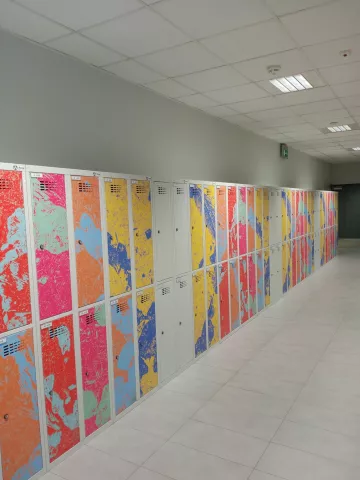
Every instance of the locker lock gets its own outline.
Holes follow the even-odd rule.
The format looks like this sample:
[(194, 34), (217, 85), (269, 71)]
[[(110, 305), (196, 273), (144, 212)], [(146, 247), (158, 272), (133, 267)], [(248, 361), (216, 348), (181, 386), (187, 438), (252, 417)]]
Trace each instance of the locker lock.
[(158, 234), (160, 234), (160, 230), (158, 230)]
[(118, 360), (119, 359), (119, 355), (116, 355), (115, 359)]
[(89, 374), (88, 372), (87, 372), (85, 372), (85, 376), (87, 376), (88, 378)]
[(82, 240), (78, 240), (78, 244), (81, 245), (83, 244), (83, 241)]
[(179, 323), (180, 327), (182, 324), (181, 320)]
[(40, 250), (44, 250), (45, 248), (45, 246), (44, 245), (40, 245), (39, 249), (40, 247)]
[(164, 335), (164, 331), (162, 331), (161, 334)]
[(5, 421), (8, 421), (9, 419), (9, 414), (5, 414), (3, 418), (4, 418)]
[(176, 228), (176, 232), (180, 231), (178, 230), (180, 229)]

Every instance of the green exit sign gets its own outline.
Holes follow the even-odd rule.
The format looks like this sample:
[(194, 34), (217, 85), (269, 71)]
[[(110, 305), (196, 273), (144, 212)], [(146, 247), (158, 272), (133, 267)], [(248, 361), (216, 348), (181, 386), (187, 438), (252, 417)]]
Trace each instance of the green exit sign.
[(281, 158), (288, 159), (289, 157), (289, 153), (288, 146), (285, 144), (280, 144), (280, 154)]

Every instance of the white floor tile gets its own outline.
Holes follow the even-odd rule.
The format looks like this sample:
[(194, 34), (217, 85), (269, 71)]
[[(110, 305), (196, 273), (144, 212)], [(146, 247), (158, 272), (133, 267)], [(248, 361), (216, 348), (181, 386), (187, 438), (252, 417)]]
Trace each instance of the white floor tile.
[(175, 378), (168, 383), (164, 388), (175, 392), (186, 394), (199, 399), (206, 400), (210, 399), (221, 387), (220, 383), (216, 383), (200, 379), (201, 378), (190, 378), (183, 374), (180, 376)]
[(191, 417), (200, 407), (204, 405), (205, 400), (198, 399), (184, 394), (171, 391), (163, 388), (146, 400), (146, 405), (151, 408), (160, 413), (176, 414), (178, 416), (185, 419)]
[(205, 365), (201, 365), (197, 363), (190, 367), (183, 373), (181, 374), (179, 378), (192, 379), (198, 379), (215, 383), (222, 385), (227, 383), (234, 375), (234, 371), (212, 366)]
[(144, 468), (140, 468), (128, 479), (131, 480), (172, 480), (168, 477), (162, 475), (150, 470)]
[(333, 391), (328, 389), (311, 386), (306, 385), (298, 398), (298, 401), (321, 407), (338, 410), (348, 413), (352, 413), (360, 415), (360, 405), (359, 396), (350, 395), (341, 391)]
[(249, 480), (284, 480), (279, 477), (268, 474), (255, 470), (254, 471), (250, 477), (249, 476)]

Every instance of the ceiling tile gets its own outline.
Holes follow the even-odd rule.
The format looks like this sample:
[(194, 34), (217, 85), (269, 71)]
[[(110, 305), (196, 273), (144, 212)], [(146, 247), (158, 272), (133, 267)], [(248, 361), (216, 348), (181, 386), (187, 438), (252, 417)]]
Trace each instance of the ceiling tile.
[(278, 128), (281, 133), (289, 133), (287, 134), (291, 135), (294, 133), (302, 134), (307, 135), (315, 134), (315, 135), (319, 134), (320, 136), (321, 132), (312, 125), (308, 123), (304, 123), (295, 127), (296, 126), (290, 125), (285, 125)]
[(275, 118), (263, 120), (261, 122), (264, 127), (265, 128), (269, 128), (276, 127), (276, 128), (284, 126), (291, 126), (296, 125), (294, 126), (300, 125), (305, 123), (305, 120), (299, 117), (295, 116), (291, 117), (281, 118)]
[(356, 81), (356, 82), (345, 83), (337, 85), (334, 85), (332, 88), (335, 93), (338, 97), (344, 97), (351, 96), (359, 94), (360, 90), (360, 81)]
[(237, 112), (226, 106), (220, 105), (216, 106), (207, 108), (203, 108), (204, 112), (208, 113), (208, 114), (224, 118), (229, 116), (236, 115)]
[(258, 99), (231, 104), (231, 108), (241, 113), (246, 113), (258, 111), (262, 111), (268, 109), (273, 109), (282, 107), (282, 104), (278, 100), (278, 98), (274, 97), (267, 97)]
[(180, 77), (177, 77), (177, 81), (188, 87), (198, 91), (203, 92), (235, 86), (249, 83), (249, 81), (242, 76), (239, 72), (228, 66), (225, 66), (216, 68)]
[(238, 63), (233, 65), (233, 67), (248, 78), (254, 81), (259, 81), (267, 79), (269, 80), (275, 77), (267, 71), (267, 67), (277, 65), (282, 66), (278, 76), (287, 76), (304, 72), (311, 69), (311, 65), (302, 51), (296, 49), (280, 53)]
[(41, 0), (17, 0), (17, 2), (22, 4), (33, 10), (74, 30), (79, 30), (83, 28), (109, 20), (113, 18), (130, 12), (143, 7), (142, 1), (136, 0)]
[(194, 93), (193, 91), (171, 79), (162, 80), (157, 82), (147, 84), (146, 87), (156, 92), (171, 98), (177, 98)]
[(178, 99), (178, 100), (190, 106), (198, 108), (203, 108), (215, 106), (217, 105), (217, 102), (201, 94), (195, 94), (187, 96), (179, 98)]
[(69, 30), (64, 27), (50, 21), (8, 0), (0, 0), (0, 27), (13, 33), (19, 35), (37, 42), (44, 42), (69, 33)]
[(267, 5), (273, 10), (276, 15), (282, 15), (291, 13), (328, 3), (331, 0), (300, 0), (302, 1), (296, 0), (266, 0)]
[(146, 7), (140, 10), (130, 14), (94, 27), (84, 30), (83, 34), (88, 37), (97, 41), (102, 44), (128, 56), (138, 56), (184, 43), (190, 40), (188, 37), (158, 15)]
[(130, 59), (125, 61), (111, 65), (107, 66), (105, 69), (126, 80), (135, 83), (140, 84), (144, 84), (160, 80), (164, 78), (162, 75), (155, 72), (140, 64), (133, 60)]
[(197, 39), (206, 37), (230, 30), (236, 29), (241, 27), (270, 19), (274, 16), (261, 0), (169, 0), (161, 2), (154, 6), (155, 10), (192, 37)]
[(74, 33), (46, 43), (46, 45), (54, 49), (77, 58), (87, 63), (97, 66), (101, 66), (116, 62), (125, 59), (125, 57), (98, 44), (78, 34)]
[(344, 106), (348, 108), (351, 107), (356, 107), (360, 106), (360, 94), (358, 95), (350, 96), (341, 98), (341, 102)]
[(233, 63), (274, 53), (293, 49), (295, 45), (293, 41), (279, 22), (278, 20), (272, 20), (253, 26), (233, 31), (201, 41), (206, 47), (227, 62)]
[[(352, 62), (360, 61), (360, 35), (349, 37), (306, 47), (302, 48), (305, 53), (314, 67), (318, 68), (339, 65), (347, 65)], [(339, 53), (347, 50), (351, 50), (351, 55), (345, 58)]]
[(320, 128), (324, 128), (330, 126), (330, 122), (336, 122), (341, 125), (350, 124), (355, 122), (348, 114), (347, 110), (343, 109), (341, 110), (331, 111), (327, 112), (307, 114), (302, 116), (303, 119), (310, 123), (311, 123)]
[(325, 87), (317, 88), (310, 90), (303, 91), (278, 95), (279, 102), (286, 106), (290, 106), (304, 104), (318, 101), (331, 99), (335, 98), (334, 94), (330, 88), (331, 87)]
[(349, 112), (351, 116), (358, 116), (359, 118), (360, 114), (360, 106), (356, 106), (354, 107), (348, 107), (347, 109)]
[(245, 125), (250, 124), (255, 121), (253, 121), (253, 120), (244, 115), (236, 114), (236, 115), (228, 117), (225, 118), (226, 121), (239, 125)]
[(217, 90), (212, 92), (208, 92), (208, 97), (212, 98), (222, 104), (228, 104), (248, 100), (265, 97), (268, 95), (267, 93), (254, 84), (246, 84), (248, 85), (239, 86), (221, 90)]
[(319, 7), (284, 16), (281, 20), (296, 42), (302, 46), (310, 45), (349, 36), (360, 33), (360, 2), (357, 0), (343, 0), (332, 2)]
[(328, 100), (310, 103), (302, 105), (294, 106), (291, 107), (294, 112), (299, 115), (304, 115), (313, 113), (324, 112), (335, 110), (339, 110), (343, 108), (341, 103), (337, 98), (332, 100)]
[(325, 80), (326, 80), (328, 84), (332, 85), (342, 83), (352, 82), (360, 79), (360, 62), (351, 63), (351, 64), (335, 66), (330, 67), (321, 69), (320, 73)]
[(286, 107), (282, 108), (263, 111), (248, 113), (248, 116), (253, 119), (259, 121), (280, 118), (293, 117), (295, 116), (291, 109), (289, 107)]
[(184, 45), (162, 51), (139, 58), (138, 61), (147, 66), (169, 77), (174, 77), (188, 74), (220, 66), (224, 63), (202, 46), (196, 42), (192, 42)]

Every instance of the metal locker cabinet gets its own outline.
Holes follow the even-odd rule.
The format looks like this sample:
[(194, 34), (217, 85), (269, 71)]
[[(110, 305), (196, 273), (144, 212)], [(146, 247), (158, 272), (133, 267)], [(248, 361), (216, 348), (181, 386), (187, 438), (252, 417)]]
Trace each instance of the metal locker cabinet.
[(309, 230), (309, 220), (308, 213), (309, 215), (308, 208), (308, 193), (307, 191), (303, 191), (304, 210), (304, 221), (303, 223), (304, 227), (303, 231), (303, 235), (307, 235)]
[(248, 321), (249, 317), (249, 297), (248, 274), (248, 259), (247, 254), (239, 258), (239, 267), (240, 273), (239, 271), (240, 281), (240, 296), (241, 318), (241, 325)]
[(238, 211), (237, 190), (237, 186), (228, 186), (228, 225), (229, 247), (229, 257), (234, 258), (238, 256), (238, 245), (239, 241), (238, 230)]
[(215, 185), (204, 185), (204, 203), (205, 225), (205, 263), (207, 267), (216, 263), (217, 252), (216, 249), (216, 214)]
[(315, 236), (313, 232), (311, 235), (311, 272), (314, 273), (315, 269)]
[(255, 191), (254, 187), (247, 187), (247, 211), (248, 233), (248, 252), (253, 252), (255, 249), (256, 221), (255, 212)]
[(301, 197), (300, 190), (297, 190), (296, 193), (296, 212), (297, 216), (296, 221), (296, 237), (299, 237), (301, 234)]
[(176, 343), (175, 352), (172, 353), (176, 355), (177, 361), (177, 368), (179, 369), (194, 359), (194, 328), (192, 302), (192, 280), (191, 275), (189, 272), (188, 274), (180, 276), (175, 279), (175, 287), (176, 323), (176, 334), (175, 339)]
[(297, 235), (296, 231), (297, 221), (297, 209), (298, 211), (297, 199), (296, 190), (292, 190), (291, 193), (291, 239), (295, 239)]
[(203, 233), (203, 189), (202, 185), (191, 184), (189, 187), (190, 207), (191, 236), (192, 266), (192, 270), (196, 270), (204, 266), (204, 256)]
[(103, 253), (102, 248), (101, 216), (100, 212), (99, 181), (98, 177), (86, 177), (72, 176), (72, 197), (74, 220), (74, 225), (76, 248), (76, 265), (78, 296), (78, 306), (81, 307), (100, 301), (104, 299)]
[(277, 249), (276, 245), (272, 245), (270, 248), (270, 266), (271, 264), (270, 273), (270, 282), (271, 300), (271, 304), (273, 304), (277, 302), (279, 298), (278, 285), (277, 278), (278, 266), (278, 262)]
[(282, 232), (281, 231), (282, 227), (281, 220), (281, 190), (275, 189), (270, 189), (270, 245), (274, 245), (281, 242), (281, 236)]
[(325, 232), (326, 231), (322, 230), (320, 232), (320, 264), (321, 266), (325, 265)]
[(79, 312), (80, 341), (82, 374), (83, 397), (85, 424), (85, 434), (87, 437), (110, 420), (110, 407), (109, 384), (108, 366), (107, 343), (106, 329), (105, 306), (103, 304)]
[(131, 266), (131, 259), (129, 219), (128, 182), (123, 178), (104, 178), (106, 208), (107, 224), (108, 261), (109, 269), (110, 296), (113, 297), (131, 291), (132, 287)]
[(248, 255), (249, 280), (249, 318), (252, 318), (257, 312), (257, 292), (256, 271), (256, 265), (257, 261), (256, 256), (256, 252)]
[(300, 215), (300, 236), (303, 236), (305, 231), (305, 209), (304, 196), (304, 192), (302, 189), (300, 192), (299, 215)]
[(312, 272), (312, 244), (311, 235), (308, 235), (306, 239), (307, 243), (307, 275), (310, 276)]
[(152, 232), (152, 209), (151, 184), (149, 180), (131, 180), (132, 202), (133, 230), (135, 257), (135, 266), (136, 288), (142, 288), (152, 284), (154, 280), (153, 237)]
[(173, 282), (174, 281), (170, 280), (169, 281), (158, 283), (156, 287), (156, 315), (157, 337), (157, 345), (159, 369), (159, 383), (160, 383), (172, 376), (177, 371), (176, 346), (176, 332), (175, 328), (176, 320), (176, 315), (174, 315), (174, 306), (175, 298)]
[(285, 242), (283, 243), (282, 244), (282, 292), (283, 294), (287, 293), (288, 289), (288, 252), (287, 243)]
[(218, 262), (224, 261), (228, 259), (228, 236), (227, 229), (228, 225), (227, 218), (227, 202), (226, 187), (223, 185), (218, 185), (216, 189), (217, 195), (217, 240), (218, 258)]
[(270, 210), (269, 189), (267, 188), (263, 188), (263, 248), (266, 249), (269, 247), (270, 243), (270, 239), (269, 234), (270, 236), (269, 228)]
[(45, 401), (47, 434), (50, 462), (54, 461), (80, 442), (78, 401), (75, 358), (73, 316), (69, 315), (62, 318), (41, 325), (41, 343)]
[(292, 192), (289, 188), (286, 191), (286, 203), (287, 223), (287, 237), (288, 241), (291, 240), (292, 236)]
[(288, 227), (287, 206), (287, 197), (286, 190), (283, 189), (281, 192), (281, 208), (282, 228), (282, 242), (286, 242), (288, 239)]
[(0, 448), (2, 467), (2, 480), (27, 480), (43, 468), (41, 440), (40, 435), (38, 400), (37, 395), (36, 373), (34, 361), (33, 333), (31, 328), (25, 331), (0, 338), (0, 388), (1, 394), (0, 411)]
[(320, 228), (323, 229), (326, 227), (325, 214), (325, 192), (320, 192)]
[(255, 249), (258, 250), (262, 249), (263, 245), (263, 189), (261, 188), (256, 188), (255, 190), (256, 208), (256, 232)]
[(320, 230), (320, 194), (319, 192), (315, 192), (314, 195), (314, 231), (316, 232)]
[(190, 234), (189, 200), (187, 185), (183, 184), (173, 183), (173, 200), (174, 234), (174, 241), (175, 249), (174, 272), (176, 275), (188, 272), (191, 270), (191, 257)]
[(156, 323), (155, 298), (155, 293), (154, 286), (143, 290), (137, 293), (137, 329), (138, 345), (140, 393), (141, 397), (145, 395), (155, 388), (158, 384), (158, 371), (157, 348)]
[(219, 320), (219, 294), (217, 274), (217, 266), (211, 266), (206, 271), (206, 288), (207, 310), (208, 339), (209, 348), (219, 342), (219, 333), (220, 329)]
[(302, 270), (301, 279), (304, 280), (306, 279), (307, 275), (307, 246), (306, 237), (302, 236), (304, 237), (301, 237), (301, 252)]
[(265, 302), (265, 307), (266, 307), (270, 306), (271, 302), (271, 280), (270, 282), (271, 276), (271, 265), (270, 248), (268, 248), (264, 250), (264, 280)]
[(226, 337), (230, 332), (230, 311), (229, 288), (229, 270), (228, 261), (218, 265), (218, 279), (219, 287), (220, 309), (220, 334), (221, 338)]
[(70, 264), (65, 181), (65, 176), (60, 174), (31, 173), (31, 192), (33, 225), (36, 265), (37, 287), (40, 320), (55, 316), (72, 310), (72, 299), (70, 275)]
[(0, 170), (0, 219), (1, 223), (0, 236), (0, 333), (32, 323), (31, 312), (27, 242), (26, 235), (26, 226), (22, 179), (22, 173), (18, 171), (12, 171)]
[(200, 270), (196, 272), (193, 272), (192, 276), (193, 294), (193, 308), (194, 330), (195, 357), (197, 357), (203, 353), (207, 350), (207, 341), (206, 322), (205, 299), (205, 281), (204, 270)]
[(240, 278), (238, 260), (234, 259), (229, 262), (229, 271), (230, 293), (230, 309), (231, 329), (232, 331), (240, 326), (240, 310), (241, 312), (240, 303)]
[(298, 282), (297, 275), (297, 246), (296, 239), (291, 240), (291, 262), (292, 274), (292, 278), (291, 282), (293, 288), (296, 286)]
[(239, 256), (243, 255), (247, 253), (247, 187), (238, 187), (238, 221), (239, 243)]
[(136, 401), (136, 383), (135, 360), (133, 317), (132, 294), (111, 301), (111, 318), (112, 340), (113, 369), (114, 373), (114, 392), (115, 414), (118, 415)]
[(170, 183), (160, 182), (154, 182), (153, 186), (154, 196), (155, 239), (155, 271), (157, 281), (161, 281), (169, 278), (173, 276), (174, 255), (174, 233), (173, 226), (172, 203), (172, 189)]
[(265, 301), (264, 278), (264, 260), (263, 251), (258, 251), (257, 254), (257, 308), (258, 306), (257, 311), (259, 312), (263, 310), (265, 305)]

